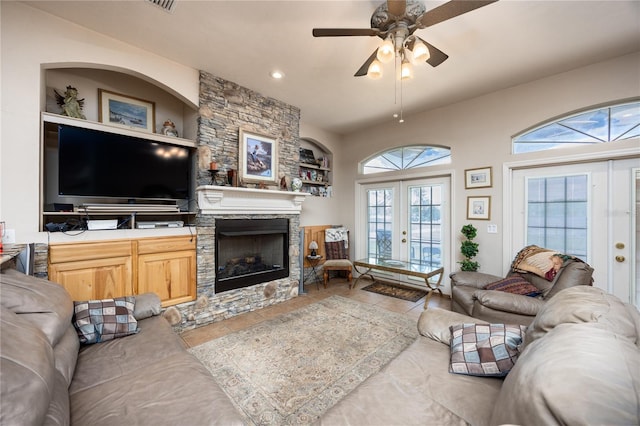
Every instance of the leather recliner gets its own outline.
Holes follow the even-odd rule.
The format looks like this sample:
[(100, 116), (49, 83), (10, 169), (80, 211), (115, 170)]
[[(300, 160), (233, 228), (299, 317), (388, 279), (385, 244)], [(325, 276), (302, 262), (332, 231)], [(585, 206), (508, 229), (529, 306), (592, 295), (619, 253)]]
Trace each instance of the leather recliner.
[(485, 285), (504, 279), (498, 276), (479, 272), (460, 271), (450, 274), (452, 291), (452, 310), (491, 323), (501, 323), (529, 325), (543, 305), (556, 294), (563, 289), (579, 285), (592, 285), (593, 268), (578, 259), (570, 259), (565, 261), (553, 280), (549, 282), (543, 277), (531, 272), (522, 271), (511, 268), (507, 276), (518, 273), (526, 280), (538, 288), (541, 294), (537, 297), (533, 297), (501, 291), (484, 289)]

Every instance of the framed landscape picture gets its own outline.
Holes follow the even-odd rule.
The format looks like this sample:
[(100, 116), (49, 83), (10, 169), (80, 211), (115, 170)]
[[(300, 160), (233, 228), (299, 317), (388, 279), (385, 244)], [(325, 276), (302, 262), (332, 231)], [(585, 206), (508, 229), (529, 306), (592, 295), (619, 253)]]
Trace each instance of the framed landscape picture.
[(148, 101), (108, 91), (103, 89), (99, 89), (99, 121), (103, 123), (120, 127), (154, 133), (155, 125), (155, 102)]
[(277, 161), (278, 157), (276, 140), (267, 136), (247, 131), (240, 129), (239, 142), (239, 166), (241, 174), (241, 178), (243, 182), (266, 183), (271, 182), (275, 183), (277, 179)]
[(471, 169), (465, 170), (465, 189), (479, 188), (492, 187), (492, 167), (487, 167), (483, 168)]
[(479, 197), (467, 197), (467, 219), (486, 220), (490, 220), (490, 196), (483, 196)]

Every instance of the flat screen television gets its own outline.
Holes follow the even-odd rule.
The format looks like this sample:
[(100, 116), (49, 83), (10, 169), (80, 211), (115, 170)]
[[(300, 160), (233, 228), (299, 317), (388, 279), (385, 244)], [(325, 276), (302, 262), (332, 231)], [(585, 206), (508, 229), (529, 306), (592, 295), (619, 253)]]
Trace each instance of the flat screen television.
[(153, 199), (160, 200), (189, 198), (194, 150), (183, 146), (66, 125), (58, 125), (58, 191), (60, 196), (97, 197), (113, 197), (127, 199)]

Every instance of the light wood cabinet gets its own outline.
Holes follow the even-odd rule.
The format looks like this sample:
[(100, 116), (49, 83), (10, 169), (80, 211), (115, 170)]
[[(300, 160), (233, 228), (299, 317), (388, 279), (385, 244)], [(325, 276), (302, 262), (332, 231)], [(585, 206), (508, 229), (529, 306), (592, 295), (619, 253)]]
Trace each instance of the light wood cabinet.
[(161, 299), (163, 307), (193, 300), (196, 293), (196, 263), (195, 242), (190, 242), (190, 238), (172, 239), (152, 239), (138, 242), (138, 293), (151, 292), (157, 293)]
[(169, 237), (99, 242), (52, 244), (49, 250), (49, 279), (64, 286), (71, 295), (73, 300), (100, 299), (140, 294), (146, 292), (155, 292), (160, 296), (163, 307), (194, 300), (196, 292), (196, 262), (195, 237), (189, 236)]

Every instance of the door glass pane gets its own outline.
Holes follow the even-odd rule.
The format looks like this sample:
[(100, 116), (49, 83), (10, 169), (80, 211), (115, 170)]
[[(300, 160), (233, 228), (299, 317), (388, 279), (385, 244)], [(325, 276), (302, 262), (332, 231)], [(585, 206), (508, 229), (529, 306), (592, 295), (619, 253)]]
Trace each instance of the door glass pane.
[(527, 185), (528, 190), (527, 199), (527, 244), (533, 244), (578, 257), (586, 261), (587, 257), (587, 242), (588, 222), (587, 217), (588, 178), (587, 174), (567, 176), (534, 178), (529, 179)]
[(382, 257), (391, 258), (392, 242), (392, 227), (393, 217), (392, 213), (393, 191), (392, 189), (367, 190), (368, 209), (369, 210), (367, 227), (368, 231), (367, 246), (367, 257)]
[(409, 238), (410, 250), (409, 257), (412, 262), (422, 262), (437, 265), (442, 265), (442, 224), (441, 220), (442, 202), (442, 187), (439, 185), (431, 186), (415, 186), (410, 188), (409, 193), (409, 209), (410, 213), (409, 224)]

